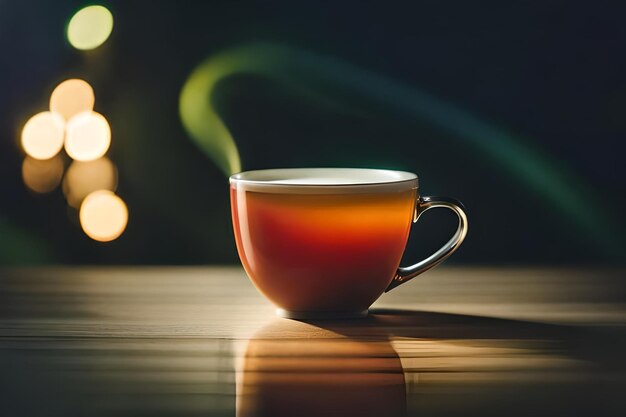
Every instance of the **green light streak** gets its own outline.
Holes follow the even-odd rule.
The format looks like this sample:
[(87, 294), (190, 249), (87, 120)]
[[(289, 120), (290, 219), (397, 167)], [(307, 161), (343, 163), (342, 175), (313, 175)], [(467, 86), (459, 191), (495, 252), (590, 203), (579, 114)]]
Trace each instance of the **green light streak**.
[[(268, 57), (263, 50), (255, 50), (255, 48), (246, 48), (223, 53), (206, 60), (195, 69), (185, 83), (181, 92), (179, 106), (180, 117), (184, 126), (188, 133), (195, 142), (216, 164), (227, 177), (242, 170), (238, 149), (229, 131), (217, 113), (211, 100), (212, 94), (217, 84), (224, 79), (238, 73), (266, 73), (271, 74), (272, 65), (268, 65)], [(277, 68), (283, 66), (276, 62)]]
[[(592, 190), (585, 181), (542, 152), (527, 145), (528, 140), (524, 140), (496, 127), (453, 105), (414, 88), (338, 60), (275, 44), (257, 43), (225, 51), (206, 60), (194, 70), (184, 85), (180, 97), (180, 114), (184, 127), (195, 142), (218, 166), (228, 176), (241, 170), (240, 158), (235, 142), (210, 101), (216, 85), (227, 77), (238, 74), (259, 74), (294, 87), (301, 92), (308, 87), (318, 97), (336, 97), (347, 90), (352, 96), (352, 108), (355, 102), (368, 101), (374, 104), (384, 104), (396, 114), (428, 122), (475, 149), (479, 156), (487, 160), (528, 190), (537, 194), (530, 205), (545, 203), (567, 218), (605, 251), (620, 256), (622, 252), (615, 237), (616, 224), (609, 221)], [(497, 201), (487, 203), (497, 206)]]

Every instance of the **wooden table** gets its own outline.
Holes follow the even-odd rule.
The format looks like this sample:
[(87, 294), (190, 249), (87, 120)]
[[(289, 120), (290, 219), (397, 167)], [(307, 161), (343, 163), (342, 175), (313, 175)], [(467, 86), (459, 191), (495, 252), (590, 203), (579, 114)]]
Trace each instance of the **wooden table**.
[(626, 271), (605, 269), (453, 268), (441, 267), (381, 297), (366, 320), (306, 323), (275, 318), (272, 306), (259, 295), (240, 268), (153, 268), (56, 268), (0, 270), (0, 416), (250, 416), (366, 415), (485, 416), (626, 415)]

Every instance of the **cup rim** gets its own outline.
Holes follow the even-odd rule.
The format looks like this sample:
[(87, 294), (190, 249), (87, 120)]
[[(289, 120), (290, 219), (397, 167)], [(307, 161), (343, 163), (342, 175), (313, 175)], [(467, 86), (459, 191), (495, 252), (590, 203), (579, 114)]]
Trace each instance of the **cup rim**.
[(342, 192), (387, 191), (400, 191), (418, 188), (418, 176), (412, 172), (383, 169), (361, 168), (321, 168), (293, 168), (267, 169), (246, 171), (234, 174), (229, 179), (231, 186), (235, 188), (241, 187), (253, 191), (302, 192), (306, 193), (315, 192)]

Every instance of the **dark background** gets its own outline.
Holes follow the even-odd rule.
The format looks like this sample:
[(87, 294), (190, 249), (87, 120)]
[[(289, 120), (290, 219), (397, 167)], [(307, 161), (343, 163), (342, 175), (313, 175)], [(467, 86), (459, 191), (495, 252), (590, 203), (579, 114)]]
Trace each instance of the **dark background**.
[[(416, 172), (420, 177), (422, 195), (454, 195), (467, 205), (471, 231), (465, 245), (449, 262), (470, 264), (623, 264), (626, 167), (622, 142), (626, 136), (626, 7), (615, 3), (558, 1), (490, 2), (438, 1), (395, 2), (325, 1), (134, 1), (102, 2), (114, 15), (114, 29), (107, 43), (93, 51), (79, 52), (66, 42), (64, 31), (68, 19), (86, 2), (64, 1), (0, 1), (0, 262), (7, 264), (136, 264), (235, 263), (237, 256), (232, 236), (226, 175), (187, 137), (180, 120), (177, 103), (181, 87), (193, 69), (208, 56), (256, 41), (276, 43), (371, 72), (399, 87), (422, 92), (509, 135), (557, 168), (563, 184), (583, 197), (574, 203), (584, 216), (572, 217), (566, 207), (546, 200), (546, 194), (528, 186), (522, 175), (511, 175), (506, 162), (495, 159), (444, 127), (381, 103), (370, 103), (365, 117), (357, 95), (335, 107), (330, 89), (319, 91), (325, 100), (312, 100), (293, 88), (257, 74), (232, 76), (220, 84), (213, 99), (238, 145), (244, 169), (313, 166), (347, 166), (393, 168)], [(105, 244), (92, 241), (80, 230), (75, 210), (68, 208), (61, 190), (40, 196), (29, 191), (22, 182), (19, 132), (30, 115), (46, 109), (50, 93), (60, 81), (73, 77), (85, 78), (96, 90), (96, 110), (108, 117), (113, 134), (109, 156), (120, 170), (118, 192), (130, 209), (129, 227), (118, 240)], [(445, 241), (455, 226), (452, 216), (434, 211), (425, 216), (414, 229), (406, 261), (423, 256)], [(599, 227), (580, 226), (590, 217)]]

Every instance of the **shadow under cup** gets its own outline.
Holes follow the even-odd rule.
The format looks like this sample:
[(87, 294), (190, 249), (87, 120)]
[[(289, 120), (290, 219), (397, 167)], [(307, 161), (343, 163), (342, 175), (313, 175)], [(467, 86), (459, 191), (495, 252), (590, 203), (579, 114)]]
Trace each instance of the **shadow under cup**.
[(247, 273), (257, 288), (289, 317), (353, 316), (366, 313), (368, 308), (388, 287), (398, 268), (415, 214), (418, 180), (414, 174), (395, 171), (359, 169), (287, 169), (244, 172), (231, 177), (231, 199), (233, 222), (238, 252)]

